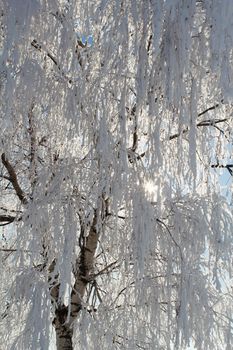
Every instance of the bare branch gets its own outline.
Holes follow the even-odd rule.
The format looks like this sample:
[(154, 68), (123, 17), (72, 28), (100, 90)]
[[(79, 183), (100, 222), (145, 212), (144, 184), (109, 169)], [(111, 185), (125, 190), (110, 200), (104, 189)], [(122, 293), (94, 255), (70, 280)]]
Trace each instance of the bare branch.
[(0, 177), (9, 181), (10, 181), (10, 177), (0, 174)]
[(7, 223), (13, 223), (11, 222), (15, 221), (16, 217), (9, 215), (0, 215), (0, 222)]
[(19, 251), (27, 253), (32, 253), (32, 251), (28, 250), (15, 249), (11, 248), (0, 248), (0, 251), (7, 252), (15, 252)]
[(197, 126), (213, 126), (219, 123), (225, 122), (228, 121), (228, 118), (223, 118), (225, 119), (218, 119), (210, 120), (212, 119), (206, 120), (204, 120), (198, 123)]
[[(199, 117), (205, 114), (210, 111), (215, 109), (219, 107), (219, 103), (215, 104), (215, 105), (210, 107), (203, 111), (198, 114), (198, 118)], [(224, 100), (220, 101), (223, 102), (223, 101)]]
[[(56, 65), (59, 70), (61, 70), (60, 64), (59, 66), (57, 59), (49, 52), (44, 50), (43, 51), (45, 51), (47, 57)], [(39, 43), (38, 45), (38, 42), (34, 39), (31, 43), (31, 45), (39, 51), (42, 51), (42, 47)]]
[(113, 262), (108, 265), (101, 270), (99, 272), (92, 276), (93, 279), (97, 277), (98, 276), (102, 275), (102, 274), (111, 272), (114, 268), (118, 267), (119, 266), (115, 266), (118, 261), (119, 260), (117, 260)]
[(172, 140), (178, 137), (182, 134), (184, 134), (188, 132), (189, 130), (190, 129), (186, 128), (185, 129), (177, 133), (170, 136), (169, 135), (169, 140)]
[[(228, 120), (226, 117), (225, 119), (221, 119), (213, 120), (202, 121), (197, 124), (197, 126), (213, 126), (218, 123), (227, 121)], [(218, 103), (214, 105), (210, 107), (209, 107), (203, 111), (199, 113), (198, 112), (198, 117), (202, 116), (203, 115), (210, 111), (215, 109), (219, 107), (220, 104)], [(188, 127), (183, 130), (175, 134), (170, 136), (169, 139), (170, 140), (172, 140), (189, 131), (189, 129)], [(223, 102), (223, 101), (224, 100), (220, 101)]]
[[(210, 120), (212, 119), (206, 120), (204, 120), (196, 124), (197, 127), (210, 126), (212, 126), (217, 128), (216, 124), (222, 123), (228, 121), (228, 118), (223, 118), (225, 119), (216, 119)], [(187, 133), (189, 130), (189, 128), (188, 127), (175, 134), (170, 136), (169, 139), (170, 140), (172, 140), (178, 137), (183, 134)], [(223, 132), (222, 130), (218, 128), (219, 131)]]
[(19, 210), (17, 210), (9, 209), (4, 207), (0, 207), (0, 211), (1, 210), (5, 212), (21, 213), (23, 212)]
[(211, 168), (224, 168), (228, 170), (231, 176), (233, 176), (233, 169), (232, 171), (233, 167), (233, 164), (231, 164), (221, 165), (217, 163), (218, 164), (213, 164), (212, 163)]

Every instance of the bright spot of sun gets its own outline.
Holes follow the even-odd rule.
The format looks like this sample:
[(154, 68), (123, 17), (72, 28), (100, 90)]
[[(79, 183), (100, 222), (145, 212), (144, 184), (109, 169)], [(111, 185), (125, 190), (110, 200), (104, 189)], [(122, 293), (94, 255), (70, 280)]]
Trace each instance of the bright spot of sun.
[(147, 195), (150, 200), (156, 201), (158, 196), (158, 187), (152, 180), (149, 180), (145, 181), (144, 185), (145, 191)]

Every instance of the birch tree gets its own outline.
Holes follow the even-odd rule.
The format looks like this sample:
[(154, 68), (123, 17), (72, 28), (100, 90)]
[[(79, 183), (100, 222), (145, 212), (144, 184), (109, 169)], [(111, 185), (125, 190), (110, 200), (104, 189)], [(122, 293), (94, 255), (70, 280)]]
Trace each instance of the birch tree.
[(0, 84), (1, 104), (0, 116), (1, 130), (0, 202), (1, 252), (0, 327), (1, 349), (33, 350), (114, 349), (186, 349), (190, 346), (196, 349), (216, 350), (233, 348), (232, 329), (232, 290), (231, 284), (233, 219), (231, 202), (222, 195), (219, 179), (220, 170), (231, 173), (232, 118), (233, 8), (231, 1), (195, 0), (124, 0), (1, 0), (1, 49)]

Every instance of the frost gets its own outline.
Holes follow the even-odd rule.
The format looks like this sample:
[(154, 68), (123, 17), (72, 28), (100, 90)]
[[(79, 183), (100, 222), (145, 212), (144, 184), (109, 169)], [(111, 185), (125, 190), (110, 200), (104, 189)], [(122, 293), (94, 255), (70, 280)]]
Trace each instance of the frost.
[(224, 198), (219, 173), (231, 175), (232, 120), (233, 7), (231, 1), (161, 0), (141, 1), (95, 0), (0, 0), (1, 7), (0, 46), (0, 92), (2, 104), (0, 112), (1, 144), (0, 191), (1, 258), (0, 271), (2, 278), (0, 289), (0, 336), (6, 349), (52, 349), (55, 341), (51, 335), (52, 328), (59, 349), (184, 349), (191, 348), (213, 350), (232, 349), (232, 239), (233, 221), (231, 200)]

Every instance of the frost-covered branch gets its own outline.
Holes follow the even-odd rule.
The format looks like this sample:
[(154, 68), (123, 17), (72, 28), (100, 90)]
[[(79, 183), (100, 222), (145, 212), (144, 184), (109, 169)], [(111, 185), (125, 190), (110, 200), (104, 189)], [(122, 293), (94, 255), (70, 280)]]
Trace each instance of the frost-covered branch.
[[(233, 164), (220, 165), (212, 159), (231, 159), (233, 79), (232, 74), (233, 51), (231, 46), (233, 9), (229, 1), (182, 1), (88, 0), (77, 1), (54, 0), (1, 1), (3, 14), (0, 18), (0, 54), (1, 58), (0, 85), (1, 105), (0, 118), (2, 157), (0, 196), (0, 223), (2, 231), (0, 313), (4, 315), (0, 325), (0, 338), (6, 349), (51, 349), (51, 326), (56, 330), (57, 350), (130, 348), (163, 349), (186, 349), (191, 342), (199, 349), (233, 348), (233, 341), (225, 319), (231, 315), (220, 288), (231, 272), (233, 216), (229, 201), (222, 196), (221, 186), (215, 186), (217, 177), (209, 168), (225, 168), (232, 174)], [(213, 314), (213, 309), (225, 315), (223, 319)], [(10, 305), (5, 317), (4, 310), (8, 301)]]

